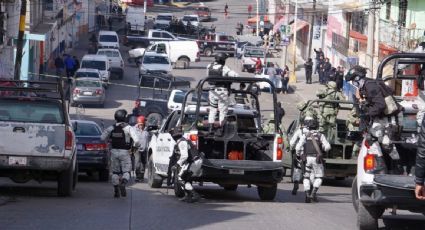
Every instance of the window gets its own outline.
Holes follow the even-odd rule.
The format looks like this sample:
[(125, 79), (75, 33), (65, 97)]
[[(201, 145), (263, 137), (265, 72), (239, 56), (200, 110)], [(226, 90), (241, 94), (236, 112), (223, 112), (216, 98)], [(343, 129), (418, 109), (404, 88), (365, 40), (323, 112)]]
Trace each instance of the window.
[(53, 0), (43, 0), (43, 9), (46, 11), (53, 11)]
[(172, 16), (170, 15), (171, 16), (162, 15), (158, 15), (156, 19), (158, 20), (162, 20), (171, 21), (172, 20)]
[(166, 50), (165, 44), (158, 44), (157, 53), (167, 53)]
[(63, 124), (64, 122), (62, 108), (60, 104), (48, 101), (26, 101), (4, 100), (0, 100), (0, 121), (28, 122), (33, 123), (44, 123)]
[(75, 78), (89, 77), (90, 78), (99, 78), (99, 74), (95, 72), (78, 72), (75, 74)]
[(85, 123), (77, 122), (73, 122), (72, 125), (74, 127), (74, 131), (76, 136), (100, 136), (101, 134), (101, 132), (99, 128), (96, 124)]
[(88, 68), (102, 70), (106, 70), (106, 62), (104, 61), (87, 60), (86, 60), (83, 60), (82, 63), (81, 68)]
[(408, 1), (406, 0), (400, 0), (399, 3), (399, 19), (398, 21), (399, 25), (405, 27), (406, 25), (406, 16), (408, 4)]
[(163, 38), (168, 38), (172, 39), (173, 38), (170, 34), (163, 32), (162, 35)]
[(391, 1), (388, 1), (386, 4), (386, 14), (385, 16), (386, 20), (390, 20), (391, 14)]
[(77, 80), (76, 82), (76, 86), (79, 87), (98, 87), (100, 88), (102, 86), (100, 82), (98, 81), (81, 80)]
[(263, 50), (255, 49), (248, 49), (246, 53), (245, 51), (245, 57), (264, 57), (264, 55), (265, 55)]
[(161, 33), (159, 32), (153, 32), (152, 35), (152, 37), (159, 38), (161, 37)]
[(118, 42), (118, 40), (117, 36), (113, 35), (100, 35), (99, 37), (99, 41), (102, 42)]
[(100, 55), (104, 55), (108, 57), (119, 57), (119, 52), (115, 51), (100, 51), (96, 54)]
[(161, 56), (145, 56), (143, 59), (143, 64), (169, 64), (168, 58)]

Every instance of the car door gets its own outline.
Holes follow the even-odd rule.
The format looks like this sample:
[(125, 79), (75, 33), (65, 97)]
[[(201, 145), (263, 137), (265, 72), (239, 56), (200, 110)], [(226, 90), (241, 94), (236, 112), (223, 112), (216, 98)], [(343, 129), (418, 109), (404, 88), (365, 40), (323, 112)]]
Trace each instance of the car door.
[(176, 142), (173, 138), (170, 131), (174, 130), (177, 123), (179, 117), (177, 111), (173, 111), (167, 119), (165, 124), (159, 133), (157, 137), (156, 155), (154, 157), (154, 162), (158, 172), (166, 173), (168, 169), (169, 159), (173, 152)]

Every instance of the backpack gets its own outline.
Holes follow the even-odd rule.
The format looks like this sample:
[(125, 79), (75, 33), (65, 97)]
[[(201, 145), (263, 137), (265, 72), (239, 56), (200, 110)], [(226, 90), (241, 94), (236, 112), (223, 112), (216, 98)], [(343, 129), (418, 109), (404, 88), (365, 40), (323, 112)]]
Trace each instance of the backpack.
[(112, 149), (122, 149), (127, 150), (131, 149), (132, 143), (132, 142), (131, 138), (129, 143), (126, 142), (126, 138), (124, 130), (125, 129), (123, 128), (127, 126), (126, 122), (121, 124), (116, 124), (113, 126), (114, 128), (111, 133), (111, 141)]
[(396, 100), (393, 95), (394, 94), (393, 90), (384, 83), (385, 82), (381, 80), (377, 80), (378, 85), (385, 100), (385, 103), (386, 107), (384, 113), (386, 115), (394, 115), (398, 114), (401, 110), (402, 107), (401, 106)]

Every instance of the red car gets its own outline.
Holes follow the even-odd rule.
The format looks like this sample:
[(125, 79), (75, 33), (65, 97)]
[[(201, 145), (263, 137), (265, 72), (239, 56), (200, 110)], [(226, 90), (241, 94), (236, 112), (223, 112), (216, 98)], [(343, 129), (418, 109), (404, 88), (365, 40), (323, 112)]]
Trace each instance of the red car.
[(201, 7), (197, 7), (196, 12), (196, 13), (200, 19), (200, 21), (210, 21), (211, 19), (211, 12), (209, 8), (205, 6), (199, 6)]

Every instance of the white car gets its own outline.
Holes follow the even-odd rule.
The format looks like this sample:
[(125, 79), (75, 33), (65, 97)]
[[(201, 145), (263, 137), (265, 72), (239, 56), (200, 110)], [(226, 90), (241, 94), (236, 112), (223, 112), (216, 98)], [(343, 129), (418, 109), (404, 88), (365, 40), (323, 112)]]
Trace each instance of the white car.
[(82, 78), (92, 78), (101, 80), (101, 74), (98, 69), (84, 68), (79, 68), (76, 72), (74, 76), (75, 79)]
[(141, 76), (151, 73), (155, 73), (164, 74), (166, 75), (171, 74), (172, 68), (171, 63), (167, 55), (165, 54), (158, 53), (152, 52), (145, 52), (144, 55), (139, 64), (139, 72)]
[(105, 87), (109, 84), (110, 76), (110, 66), (108, 57), (104, 55), (84, 55), (81, 61), (80, 68), (84, 68), (97, 69), (100, 73), (100, 75)]
[(107, 31), (101, 30), (100, 32), (99, 30), (98, 41), (98, 48), (109, 48), (120, 49), (119, 40), (118, 34), (114, 31)]
[[(167, 104), (168, 110), (170, 112), (171, 112), (175, 110), (181, 110), (182, 104), (185, 96), (188, 91), (187, 90), (175, 89), (171, 91)], [(201, 100), (202, 105), (204, 105), (208, 106), (208, 97), (209, 93), (207, 92), (203, 92)], [(190, 103), (196, 103), (196, 97), (190, 96), (188, 97), (192, 97), (190, 101)], [(196, 96), (196, 95), (197, 94), (193, 95)]]
[(190, 22), (192, 26), (197, 27), (201, 26), (200, 25), (200, 19), (198, 15), (184, 15), (182, 19), (183, 24), (186, 26), (187, 26), (187, 23)]
[(97, 55), (104, 55), (108, 57), (112, 74), (116, 74), (117, 75), (119, 79), (123, 79), (124, 73), (124, 62), (121, 55), (119, 50), (117, 49), (100, 49), (97, 51)]
[[(271, 92), (271, 88), (269, 84), (266, 82), (259, 82), (261, 83), (257, 83), (261, 91)], [(262, 68), (262, 69), (260, 74), (256, 74), (255, 77), (258, 78), (265, 78), (270, 80), (269, 74), (268, 76), (267, 73), (267, 67)], [(277, 75), (277, 86), (275, 86), (275, 88), (280, 89), (282, 88), (282, 82), (279, 75)]]
[(255, 70), (255, 64), (257, 60), (257, 58), (261, 58), (260, 59), (263, 64), (266, 56), (266, 53), (264, 49), (259, 47), (245, 46), (242, 53), (241, 60), (242, 72), (246, 71), (250, 72), (254, 72)]
[(172, 21), (174, 17), (172, 13), (159, 13), (156, 18), (154, 27), (157, 29), (165, 29), (169, 27), (171, 22)]

